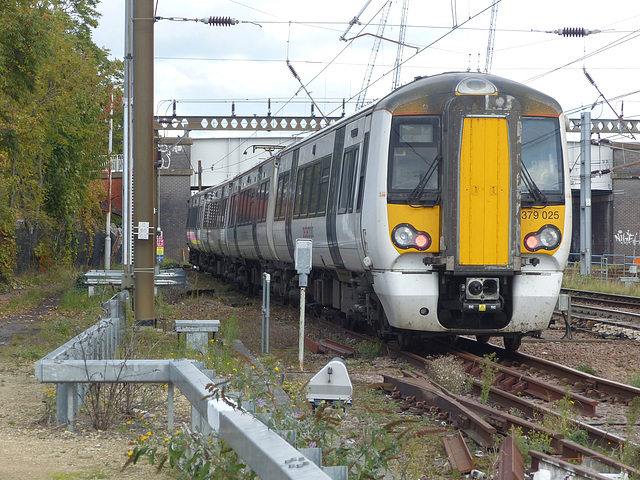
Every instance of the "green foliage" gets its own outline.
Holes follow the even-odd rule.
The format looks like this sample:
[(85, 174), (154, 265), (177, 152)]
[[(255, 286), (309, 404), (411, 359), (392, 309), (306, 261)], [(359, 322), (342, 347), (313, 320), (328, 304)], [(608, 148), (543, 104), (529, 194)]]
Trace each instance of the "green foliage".
[(371, 359), (379, 357), (382, 355), (382, 341), (380, 340), (369, 341), (365, 340), (357, 343), (355, 348), (358, 353), (359, 357), (366, 359)]
[(484, 356), (483, 362), (480, 365), (482, 373), (482, 378), (481, 401), (483, 404), (487, 404), (491, 386), (492, 386), (494, 380), (498, 369), (495, 364), (496, 357), (496, 353), (495, 352)]
[(549, 429), (560, 433), (569, 440), (585, 446), (590, 446), (587, 432), (577, 427), (572, 420), (576, 409), (575, 403), (571, 398), (570, 394), (567, 392), (563, 398), (552, 403), (552, 410), (555, 414), (545, 415), (540, 423)]
[(530, 462), (531, 458), (528, 451), (533, 450), (539, 452), (548, 454), (552, 452), (551, 443), (552, 437), (542, 432), (536, 431), (530, 431), (523, 433), (522, 427), (512, 427), (515, 443), (518, 449), (523, 456), (526, 462)]
[(39, 234), (39, 241), (33, 253), (41, 270), (72, 261), (77, 257), (80, 233), (93, 233), (100, 215), (98, 196), (101, 192), (92, 185), (107, 150), (108, 128), (107, 116), (113, 81), (119, 76), (120, 64), (108, 62), (105, 52), (92, 43), (89, 28), (97, 24), (96, 0), (53, 0), (42, 2), (0, 0), (0, 72), (0, 206), (0, 280), (7, 284), (13, 276), (16, 247), (15, 234), (16, 222)]
[(596, 370), (592, 367), (588, 365), (579, 365), (576, 369), (582, 372), (592, 375), (596, 376), (598, 375)]

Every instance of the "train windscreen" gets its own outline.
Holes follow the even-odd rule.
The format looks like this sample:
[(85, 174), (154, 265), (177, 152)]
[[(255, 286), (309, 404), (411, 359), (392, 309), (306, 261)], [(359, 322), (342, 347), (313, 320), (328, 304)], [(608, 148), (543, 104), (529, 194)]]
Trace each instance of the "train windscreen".
[(535, 204), (563, 203), (564, 179), (562, 164), (562, 153), (559, 123), (558, 118), (538, 117), (522, 117), (522, 174), (521, 189), (523, 202)]
[(439, 117), (433, 116), (411, 116), (407, 117), (395, 117), (392, 121), (389, 156), (388, 199), (390, 203), (405, 202), (423, 204), (434, 204), (439, 197), (440, 181), (440, 160), (441, 156), (440, 125)]

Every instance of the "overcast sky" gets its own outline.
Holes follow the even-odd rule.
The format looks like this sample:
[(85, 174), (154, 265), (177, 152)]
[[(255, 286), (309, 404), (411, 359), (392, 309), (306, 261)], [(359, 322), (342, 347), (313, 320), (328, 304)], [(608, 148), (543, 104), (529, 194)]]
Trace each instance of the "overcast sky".
[[(231, 27), (212, 27), (201, 23), (161, 20), (155, 24), (155, 96), (156, 114), (171, 114), (170, 101), (177, 100), (177, 115), (223, 115), (231, 113), (230, 100), (236, 101), (236, 115), (266, 115), (268, 98), (272, 99), (271, 114), (310, 114), (310, 102), (285, 63), (289, 60), (324, 114), (340, 115), (342, 98), (348, 101), (347, 114), (352, 111), (364, 81), (374, 42), (371, 35), (378, 32), (384, 0), (372, 0), (360, 17), (361, 25), (354, 25), (346, 35), (347, 43), (340, 40), (350, 22), (365, 6), (367, 0), (325, 0), (312, 2), (297, 0), (156, 0), (158, 17), (195, 18), (214, 16), (235, 18), (242, 23)], [(557, 99), (571, 118), (579, 118), (581, 106), (589, 109), (601, 96), (583, 73), (584, 67), (612, 106), (626, 118), (640, 119), (640, 93), (632, 93), (640, 90), (640, 2), (634, 1), (608, 3), (594, 0), (503, 0), (498, 3), (491, 73), (525, 83)], [(403, 85), (415, 77), (450, 71), (485, 70), (492, 0), (409, 0), (400, 81)], [(398, 51), (397, 42), (400, 30), (403, 0), (393, 0), (383, 35), (387, 40), (381, 42), (366, 99), (372, 100), (388, 94), (392, 87), (393, 67)], [(103, 14), (93, 39), (100, 46), (108, 48), (114, 57), (123, 58), (125, 0), (106, 0), (97, 8)], [(582, 38), (568, 38), (546, 31), (575, 27), (602, 31)], [(615, 114), (606, 104), (598, 104), (591, 110), (592, 118), (614, 118)]]

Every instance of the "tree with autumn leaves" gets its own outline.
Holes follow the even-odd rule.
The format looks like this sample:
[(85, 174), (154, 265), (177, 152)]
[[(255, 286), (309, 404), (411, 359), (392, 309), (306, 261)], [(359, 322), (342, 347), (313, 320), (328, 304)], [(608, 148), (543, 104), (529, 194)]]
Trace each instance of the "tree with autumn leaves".
[[(72, 262), (77, 258), (81, 234), (91, 234), (102, 226), (102, 216), (99, 206), (100, 189), (94, 187), (106, 160), (111, 96), (119, 97), (116, 86), (121, 80), (121, 64), (108, 60), (108, 55), (91, 41), (90, 29), (97, 25), (98, 14), (95, 7), (99, 0), (52, 0), (46, 1), (0, 0), (0, 88), (0, 281), (9, 282), (14, 273), (16, 253), (16, 228), (25, 228), (37, 236), (34, 263), (43, 268), (56, 264)], [(122, 117), (119, 111), (114, 118)]]

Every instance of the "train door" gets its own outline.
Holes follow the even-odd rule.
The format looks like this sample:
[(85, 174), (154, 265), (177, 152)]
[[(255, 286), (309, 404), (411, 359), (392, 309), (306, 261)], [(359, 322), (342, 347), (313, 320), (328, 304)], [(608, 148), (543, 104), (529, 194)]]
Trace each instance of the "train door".
[(327, 242), (332, 260), (332, 265), (339, 267), (344, 266), (339, 246), (337, 231), (338, 197), (337, 193), (339, 184), (343, 151), (345, 139), (345, 127), (341, 127), (336, 131), (333, 148), (327, 204), (326, 222)]
[(359, 189), (364, 186), (364, 179), (361, 175), (366, 155), (364, 138), (370, 116), (365, 119), (361, 119), (347, 126), (342, 157), (337, 193), (337, 207), (336, 230), (337, 238), (344, 267), (348, 270), (360, 270), (362, 266), (362, 260), (365, 256), (362, 241), (360, 213), (358, 209), (358, 199)]
[(458, 263), (462, 266), (493, 265), (506, 266), (510, 264), (511, 217), (510, 186), (510, 159), (507, 118), (501, 117), (470, 117), (463, 118), (460, 155), (459, 180), (459, 221)]

